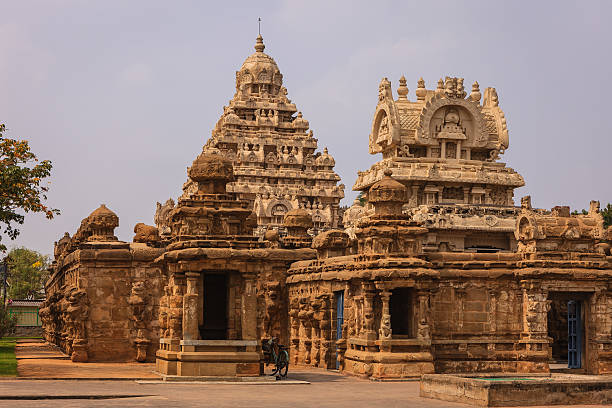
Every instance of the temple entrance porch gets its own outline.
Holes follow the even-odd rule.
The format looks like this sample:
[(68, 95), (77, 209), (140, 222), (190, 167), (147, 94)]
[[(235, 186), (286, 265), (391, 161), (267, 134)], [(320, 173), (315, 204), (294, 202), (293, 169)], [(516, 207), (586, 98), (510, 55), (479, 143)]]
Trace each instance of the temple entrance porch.
[[(256, 330), (257, 313), (256, 284), (255, 275), (232, 270), (201, 270), (197, 272), (172, 273), (169, 286), (172, 294), (168, 300), (169, 310), (168, 337), (160, 339), (160, 348), (157, 353), (157, 371), (169, 379), (174, 376), (185, 377), (257, 377), (261, 372), (259, 345)], [(194, 262), (191, 269), (199, 269)]]

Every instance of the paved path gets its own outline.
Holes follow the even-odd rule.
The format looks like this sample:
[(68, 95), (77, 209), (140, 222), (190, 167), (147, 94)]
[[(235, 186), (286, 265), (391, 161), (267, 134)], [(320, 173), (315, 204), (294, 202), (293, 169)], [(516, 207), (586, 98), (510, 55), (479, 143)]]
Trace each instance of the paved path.
[(18, 376), (22, 378), (51, 378), (55, 379), (70, 378), (93, 378), (104, 379), (127, 378), (158, 379), (159, 377), (152, 372), (156, 364), (128, 363), (74, 363), (56, 347), (42, 341), (20, 341), (16, 346), (16, 355), (18, 362)]
[[(281, 382), (268, 382), (250, 385), (232, 383), (224, 384), (207, 384), (139, 383), (135, 381), (63, 380), (41, 380), (27, 379), (36, 377), (67, 378), (143, 378), (158, 379), (152, 372), (153, 364), (123, 363), (73, 363), (54, 347), (42, 342), (20, 342), (17, 348), (19, 379), (0, 380), (0, 407), (124, 407), (261, 407), (300, 408), (304, 407), (339, 408), (449, 407), (469, 407), (463, 404), (419, 398), (419, 382), (376, 382), (345, 376), (328, 370), (290, 367), (289, 379), (308, 382), (307, 384), (292, 384)], [(596, 407), (584, 405), (580, 407)]]
[[(12, 400), (0, 399), (0, 407), (117, 407), (215, 407), (219, 408), (232, 407), (253, 407), (257, 408), (284, 407), (359, 408), (364, 407), (384, 408), (407, 407), (441, 408), (468, 407), (467, 405), (421, 398), (418, 395), (419, 382), (391, 382), (381, 383), (347, 377), (321, 370), (316, 372), (302, 371), (294, 374), (292, 378), (309, 381), (310, 384), (295, 385), (269, 384), (258, 385), (216, 384), (139, 384), (134, 381), (56, 381), (16, 380), (0, 381), (0, 398), (13, 397), (29, 397), (30, 399)], [(37, 396), (46, 396), (63, 397), (68, 399), (33, 399)], [(78, 399), (74, 397), (95, 397), (99, 399)], [(584, 408), (595, 406), (580, 406)]]

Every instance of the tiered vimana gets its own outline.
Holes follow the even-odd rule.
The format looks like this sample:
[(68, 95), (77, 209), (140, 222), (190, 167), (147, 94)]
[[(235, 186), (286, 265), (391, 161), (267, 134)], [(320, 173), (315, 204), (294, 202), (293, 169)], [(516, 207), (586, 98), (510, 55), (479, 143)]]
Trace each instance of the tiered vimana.
[(236, 75), (236, 93), (212, 131), (212, 136), (203, 148), (205, 152), (219, 151), (234, 164), (235, 181), (228, 185), (228, 192), (236, 193), (239, 199), (247, 200), (256, 213), (258, 227), (255, 234), (262, 236), (267, 229), (277, 229), (284, 235), (283, 218), (289, 210), (301, 208), (310, 213), (314, 222), (311, 234), (315, 235), (325, 230), (339, 227), (339, 202), (344, 196), (344, 185), (338, 183), (341, 179), (334, 171), (335, 161), (325, 148), (322, 153), (317, 152), (317, 141), (309, 127), (309, 123), (287, 97), (287, 90), (283, 85), (283, 78), (274, 59), (263, 52), (265, 47), (261, 36), (258, 36), (255, 47), (256, 52), (247, 58)]
[(513, 190), (524, 185), (524, 179), (512, 169), (496, 161), (509, 146), (508, 131), (504, 114), (498, 105), (498, 97), (495, 88), (486, 88), (482, 104), (478, 81), (474, 82), (470, 96), (464, 91), (463, 78), (440, 79), (436, 90), (427, 90), (423, 79), (419, 79), (416, 91), (416, 101), (409, 101), (406, 80), (402, 76), (398, 90), (398, 100), (393, 99), (390, 81), (385, 78), (380, 83), (378, 100), (369, 141), (370, 154), (382, 153), (382, 160), (371, 167), (368, 171), (360, 172), (353, 189), (366, 192), (373, 184), (382, 179), (385, 170), (392, 170), (394, 178), (407, 186), (409, 196), (403, 210), (426, 225), (430, 230), (423, 244), (425, 251), (449, 251), (492, 252), (517, 250), (513, 235), (517, 211), (513, 201)]

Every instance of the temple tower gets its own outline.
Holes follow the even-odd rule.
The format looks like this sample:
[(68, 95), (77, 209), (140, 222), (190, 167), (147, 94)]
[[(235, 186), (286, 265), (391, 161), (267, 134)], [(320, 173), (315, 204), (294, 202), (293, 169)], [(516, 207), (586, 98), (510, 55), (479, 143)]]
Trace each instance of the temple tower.
[(283, 77), (274, 59), (264, 52), (265, 47), (262, 37), (258, 35), (255, 46), (255, 52), (246, 59), (236, 74), (236, 91), (213, 130), (211, 138), (205, 144), (204, 151), (220, 153), (233, 162), (235, 180), (227, 185), (227, 191), (235, 193), (239, 199), (248, 201), (256, 214), (258, 226), (255, 233), (262, 236), (267, 229), (277, 229), (284, 233), (283, 224), (284, 215), (291, 210), (300, 208), (310, 212), (314, 223), (311, 233), (315, 234), (339, 225), (339, 202), (344, 196), (344, 185), (338, 184), (340, 177), (334, 171), (335, 160), (325, 148), (322, 153), (317, 151), (318, 146), (308, 122), (287, 97), (287, 90), (283, 85)]
[[(422, 78), (417, 82), (416, 101), (409, 101), (406, 80), (402, 76), (397, 91), (398, 97), (394, 101), (390, 82), (384, 77), (379, 86), (378, 102), (374, 115), (369, 141), (370, 154), (382, 153), (382, 159), (368, 170), (360, 173), (353, 189), (367, 193), (373, 184), (382, 179), (386, 170), (391, 170), (395, 179), (408, 188), (408, 201), (403, 210), (430, 229), (424, 244), (425, 250), (491, 252), (516, 250), (516, 241), (513, 236), (517, 210), (513, 201), (513, 189), (525, 185), (521, 175), (498, 161), (499, 157), (509, 146), (508, 131), (505, 116), (499, 105), (497, 91), (493, 88), (486, 88), (482, 104), (479, 83), (474, 81), (470, 95), (465, 91), (462, 78), (447, 77), (438, 81), (437, 89), (428, 91)], [(363, 215), (372, 212), (372, 208), (365, 208)]]

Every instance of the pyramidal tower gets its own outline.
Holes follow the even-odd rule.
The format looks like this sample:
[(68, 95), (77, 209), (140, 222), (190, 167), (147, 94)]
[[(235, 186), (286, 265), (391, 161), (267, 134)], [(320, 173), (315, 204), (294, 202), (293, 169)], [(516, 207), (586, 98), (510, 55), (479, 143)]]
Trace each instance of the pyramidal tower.
[[(246, 59), (236, 74), (236, 92), (216, 124), (203, 150), (223, 155), (234, 163), (234, 181), (227, 185), (227, 190), (236, 194), (238, 199), (249, 200), (257, 217), (257, 235), (263, 235), (267, 229), (282, 229), (284, 215), (291, 210), (300, 208), (310, 212), (314, 222), (313, 235), (339, 226), (339, 204), (344, 195), (344, 184), (339, 184), (340, 178), (334, 171), (335, 161), (326, 148), (318, 152), (318, 141), (309, 128), (309, 123), (287, 96), (287, 90), (283, 85), (283, 76), (273, 58), (264, 52), (263, 38), (260, 34), (256, 39), (255, 52)], [(192, 187), (185, 185), (186, 191)]]

